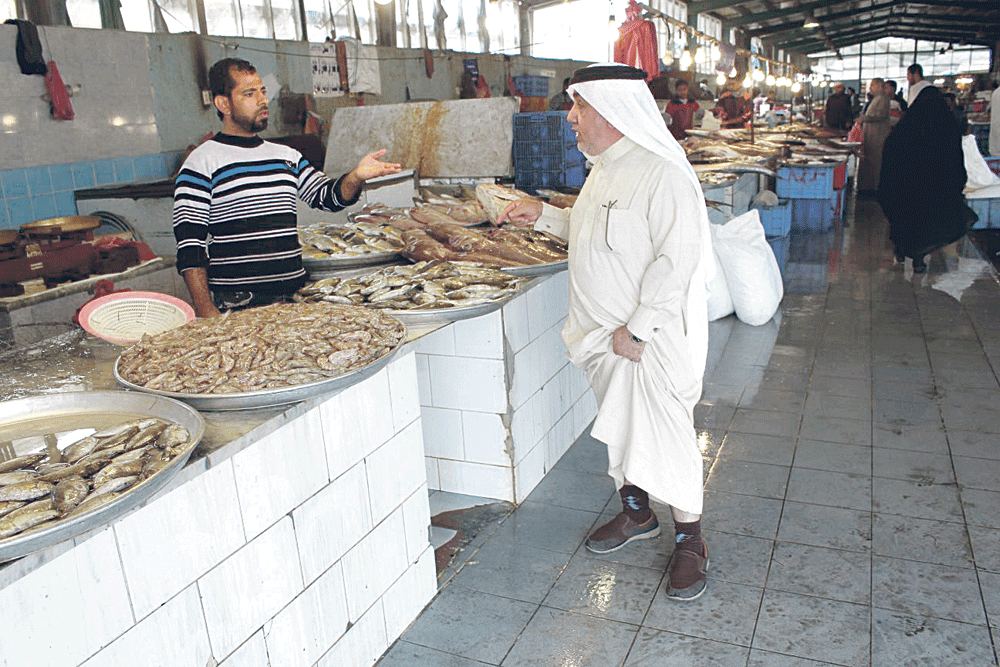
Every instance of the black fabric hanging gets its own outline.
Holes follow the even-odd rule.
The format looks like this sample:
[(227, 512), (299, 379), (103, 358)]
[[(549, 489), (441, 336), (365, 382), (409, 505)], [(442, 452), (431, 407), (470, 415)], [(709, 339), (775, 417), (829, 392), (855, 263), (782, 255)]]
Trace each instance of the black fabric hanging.
[(16, 58), (22, 73), (26, 75), (47, 75), (47, 67), (42, 54), (42, 47), (36, 26), (30, 21), (14, 19), (9, 19), (4, 23), (18, 25), (18, 35), (16, 43)]

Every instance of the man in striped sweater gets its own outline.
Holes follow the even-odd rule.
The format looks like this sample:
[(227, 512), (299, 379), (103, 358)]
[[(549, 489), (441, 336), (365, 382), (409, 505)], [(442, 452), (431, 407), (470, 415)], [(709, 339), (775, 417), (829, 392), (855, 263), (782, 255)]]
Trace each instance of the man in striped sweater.
[(336, 211), (357, 202), (363, 182), (372, 178), (399, 172), (399, 164), (380, 162), (385, 150), (366, 155), (353, 170), (333, 181), (310, 165), (296, 149), (262, 140), (257, 134), (267, 128), (268, 106), (265, 88), (254, 66), (245, 60), (226, 58), (214, 64), (208, 74), (214, 105), (223, 125), (222, 131), (195, 149), (184, 162), (174, 185), (173, 231), (177, 242), (177, 270), (183, 275), (199, 317), (212, 317), (227, 309), (264, 305), (286, 298), (304, 284), (306, 278), (297, 231), (296, 197), (317, 209)]

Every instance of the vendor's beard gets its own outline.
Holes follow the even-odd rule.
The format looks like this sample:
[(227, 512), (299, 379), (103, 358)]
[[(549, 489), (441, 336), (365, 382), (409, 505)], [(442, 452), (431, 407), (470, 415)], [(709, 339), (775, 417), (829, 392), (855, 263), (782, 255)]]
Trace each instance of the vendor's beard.
[(231, 118), (235, 124), (245, 131), (252, 133), (257, 133), (266, 130), (269, 118), (265, 118), (258, 120), (256, 116), (250, 118), (234, 116)]

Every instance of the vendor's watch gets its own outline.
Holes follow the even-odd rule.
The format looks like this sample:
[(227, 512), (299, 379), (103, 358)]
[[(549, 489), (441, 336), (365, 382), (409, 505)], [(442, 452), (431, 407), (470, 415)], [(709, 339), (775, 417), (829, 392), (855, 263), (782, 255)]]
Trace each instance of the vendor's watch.
[(645, 341), (642, 340), (635, 335), (631, 333), (630, 334), (631, 340), (636, 343), (639, 344), (643, 344)]

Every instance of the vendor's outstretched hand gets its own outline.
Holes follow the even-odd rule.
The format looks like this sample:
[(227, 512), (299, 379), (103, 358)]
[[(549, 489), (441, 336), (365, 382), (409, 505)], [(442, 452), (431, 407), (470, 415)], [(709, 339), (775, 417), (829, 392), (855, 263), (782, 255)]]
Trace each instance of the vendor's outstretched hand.
[(539, 200), (527, 198), (523, 198), (514, 201), (505, 208), (498, 217), (497, 224), (502, 225), (506, 223), (510, 223), (514, 226), (525, 227), (531, 226), (540, 216), (542, 212), (542, 204)]
[(365, 181), (374, 178), (391, 174), (399, 173), (402, 166), (398, 163), (381, 162), (380, 158), (384, 157), (387, 153), (386, 148), (378, 151), (371, 153), (363, 157), (354, 171), (360, 181)]

